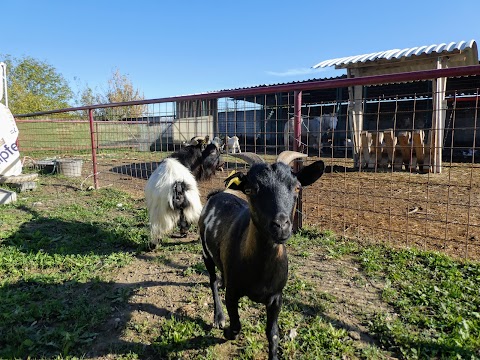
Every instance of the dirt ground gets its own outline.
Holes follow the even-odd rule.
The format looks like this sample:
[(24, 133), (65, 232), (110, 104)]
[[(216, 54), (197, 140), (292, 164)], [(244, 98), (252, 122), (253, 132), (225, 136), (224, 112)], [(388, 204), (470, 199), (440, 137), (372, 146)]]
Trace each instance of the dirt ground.
[(342, 235), (372, 242), (380, 242), (402, 247), (413, 246), (423, 249), (443, 252), (458, 258), (480, 259), (480, 169), (477, 164), (458, 164), (445, 165), (441, 174), (382, 171), (351, 171), (351, 167), (333, 165), (330, 172), (319, 181), (305, 190), (303, 211), (305, 215), (305, 223), (311, 225), (330, 230)]
[[(113, 359), (119, 353), (110, 349), (128, 349), (139, 343), (148, 346), (158, 335), (151, 331), (143, 332), (137, 328), (150, 329), (158, 328), (161, 319), (179, 315), (184, 319), (195, 319), (211, 325), (213, 318), (212, 300), (206, 274), (190, 274), (185, 277), (185, 270), (201, 261), (201, 257), (190, 253), (177, 252), (172, 258), (163, 260), (160, 249), (138, 258), (129, 266), (122, 269), (111, 278), (116, 286), (130, 289), (132, 293), (128, 305), (117, 312), (106, 325), (94, 348), (87, 354), (87, 358)], [(368, 316), (378, 312), (393, 313), (381, 299), (381, 291), (383, 284), (370, 281), (359, 271), (358, 266), (352, 259), (346, 258), (341, 260), (328, 258), (320, 253), (299, 262), (290, 250), (289, 259), (297, 277), (314, 285), (317, 291), (328, 295), (335, 302), (334, 306), (328, 307), (321, 316), (336, 327), (346, 329), (350, 338), (361, 348), (374, 343), (374, 339), (369, 333), (364, 323)], [(231, 359), (238, 350), (238, 345), (231, 341), (225, 341), (220, 334), (214, 346), (217, 359)], [(260, 306), (250, 306), (240, 311), (241, 318), (252, 323), (256, 322), (260, 313), (265, 310)], [(197, 234), (189, 234), (189, 238), (172, 241), (165, 246), (175, 246), (197, 240)], [(186, 358), (195, 357), (195, 349), (190, 349), (185, 353)], [(287, 334), (290, 329), (283, 329)], [(266, 351), (261, 356), (267, 357)]]
[[(367, 241), (385, 243), (398, 247), (413, 246), (428, 250), (441, 251), (458, 258), (480, 259), (480, 164), (464, 163), (444, 163), (442, 174), (395, 171), (380, 169), (359, 171), (353, 168), (352, 159), (322, 158), (327, 166), (327, 171), (322, 178), (310, 187), (304, 189), (302, 206), (303, 224), (316, 226), (323, 230), (331, 230), (340, 235)], [(145, 182), (157, 162), (133, 162), (129, 159), (100, 159), (99, 185), (119, 187), (142, 199)], [(225, 170), (209, 181), (199, 185), (204, 198), (211, 190), (224, 187), (223, 181), (234, 168), (245, 169), (245, 163), (241, 162), (227, 162)], [(319, 159), (311, 157), (308, 162)], [(92, 176), (85, 183), (91, 183)]]
[[(342, 163), (329, 163), (328, 170), (316, 184), (303, 190), (303, 223), (367, 241), (387, 243), (398, 246), (414, 246), (441, 251), (460, 257), (480, 258), (479, 197), (480, 169), (462, 164), (449, 168), (441, 175), (400, 172), (359, 172)], [(94, 346), (85, 357), (105, 359), (117, 358), (119, 353), (110, 349), (134, 349), (136, 345), (146, 347), (158, 337), (157, 330), (162, 319), (175, 315), (193, 319), (200, 318), (206, 325), (212, 322), (212, 302), (206, 274), (187, 271), (201, 261), (201, 255), (179, 250), (173, 256), (165, 256), (161, 249), (139, 255), (132, 263), (110, 277), (117, 288), (130, 292), (128, 306), (118, 308), (99, 334)], [(374, 342), (365, 325), (365, 318), (378, 311), (394, 314), (381, 299), (383, 284), (372, 282), (359, 269), (357, 263), (350, 258), (332, 259), (319, 252), (305, 259), (301, 259), (289, 250), (289, 259), (296, 269), (296, 276), (313, 284), (318, 292), (327, 294), (335, 299), (335, 304), (321, 313), (329, 322), (347, 330), (350, 338), (362, 347)], [(133, 173), (131, 163), (120, 165), (128, 170), (122, 174), (111, 172), (112, 163), (102, 165), (98, 178), (100, 187), (116, 187), (126, 190), (139, 199), (143, 199), (143, 189), (148, 172)], [(234, 342), (226, 342), (220, 335), (213, 346), (216, 354), (224, 354), (221, 358), (228, 359), (236, 350)], [(215, 188), (219, 188), (233, 166), (209, 182), (201, 184), (202, 195)], [(196, 233), (190, 233), (186, 239), (172, 239), (164, 246), (174, 248), (186, 243), (199, 241)], [(84, 166), (85, 177), (78, 186), (83, 190), (92, 185), (92, 178)], [(63, 188), (57, 184), (51, 191), (72, 191), (72, 202), (77, 189)]]

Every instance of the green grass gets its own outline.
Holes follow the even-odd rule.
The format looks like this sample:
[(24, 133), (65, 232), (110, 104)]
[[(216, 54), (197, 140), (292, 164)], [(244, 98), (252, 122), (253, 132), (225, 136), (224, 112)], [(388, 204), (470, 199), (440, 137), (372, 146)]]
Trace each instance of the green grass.
[[(97, 356), (109, 356), (119, 359), (159, 358), (164, 359), (264, 359), (269, 351), (265, 333), (266, 316), (264, 306), (243, 298), (240, 302), (242, 333), (237, 341), (224, 341), (222, 330), (211, 328), (213, 313), (207, 273), (201, 258), (202, 248), (198, 241), (187, 242), (171, 239), (153, 253), (147, 253), (148, 229), (144, 203), (118, 190), (79, 191), (73, 179), (43, 175), (36, 190), (19, 194), (17, 203), (1, 206), (0, 214), (0, 358), (91, 358)], [(411, 250), (396, 250), (383, 246), (363, 245), (314, 228), (304, 228), (288, 241), (290, 271), (279, 320), (280, 332), (280, 353), (284, 359), (476, 359), (480, 358), (480, 264), (472, 262), (457, 261), (440, 254)], [(133, 297), (142, 293), (142, 287), (112, 282), (119, 270), (136, 271), (133, 262), (146, 261), (151, 283), (158, 280), (156, 271), (163, 269), (174, 278), (172, 284), (185, 280), (192, 285), (182, 295), (181, 304), (197, 306), (188, 314), (171, 307), (162, 315), (152, 316), (148, 309), (165, 306), (153, 303), (149, 297), (142, 298), (142, 313), (150, 316), (136, 318), (122, 317)], [(349, 284), (360, 293), (370, 283), (379, 284), (378, 306), (372, 311), (351, 308), (347, 313), (374, 341), (364, 342), (355, 337), (336, 315), (356, 301), (328, 291), (326, 281)], [(112, 337), (114, 341), (106, 352), (90, 353), (99, 344)], [(321, 265), (329, 265), (335, 270), (327, 274), (320, 271)], [(117, 329), (111, 323), (117, 316), (123, 320)], [(347, 262), (351, 267), (334, 267)], [(58, 180), (68, 186), (58, 186)]]
[[(415, 249), (397, 250), (383, 246), (361, 246), (356, 242), (336, 237), (329, 233), (320, 233), (317, 229), (307, 228), (302, 230), (289, 241), (291, 246), (301, 258), (306, 250), (316, 246), (321, 246), (325, 257), (335, 259), (348, 255), (353, 256), (366, 276), (371, 279), (381, 279), (386, 282), (382, 292), (382, 299), (395, 310), (394, 314), (378, 313), (367, 320), (368, 326), (384, 349), (405, 358), (412, 359), (448, 358), (480, 359), (480, 264), (476, 262), (458, 261), (438, 253), (420, 251)], [(305, 283), (291, 278), (284, 292), (288, 303), (289, 295), (296, 294), (305, 299), (304, 289), (312, 290)], [(372, 347), (363, 350), (361, 357), (372, 353), (378, 355)], [(319, 353), (320, 357), (333, 356)]]
[(55, 148), (60, 150), (66, 146), (74, 146), (78, 149), (88, 149), (90, 146), (90, 130), (88, 122), (80, 123), (71, 121), (59, 122), (42, 121), (30, 122), (25, 122), (20, 119), (17, 123), (20, 134), (19, 140), (21, 144), (28, 144), (28, 150), (39, 150), (43, 148)]
[[(28, 151), (41, 150), (45, 148), (62, 150), (63, 149), (73, 147), (78, 150), (91, 148), (90, 126), (88, 121), (80, 122), (75, 122), (71, 120), (59, 121), (52, 122), (47, 120), (43, 121), (37, 119), (35, 122), (27, 121), (17, 120), (17, 124), (20, 133), (19, 144), (28, 144)], [(107, 122), (95, 122), (95, 143), (106, 145), (141, 139), (141, 126), (146, 126), (139, 124), (131, 124)]]
[[(146, 240), (146, 230), (143, 225), (145, 214), (135, 208), (134, 202), (125, 194), (112, 190), (102, 190), (98, 192), (78, 192), (80, 198), (78, 202), (67, 202), (51, 199), (40, 191), (21, 194), (18, 203), (3, 206), (0, 215), (0, 332), (0, 356), (21, 358), (26, 356), (47, 357), (58, 355), (66, 356), (77, 353), (78, 348), (87, 348), (97, 336), (97, 331), (112, 312), (112, 304), (125, 302), (128, 298), (109, 281), (111, 272), (130, 263), (137, 252), (143, 248)], [(122, 201), (123, 209), (118, 209), (114, 204)], [(41, 206), (56, 201), (56, 206)]]
[(365, 270), (373, 276), (380, 276), (386, 278), (386, 285), (383, 291), (383, 298), (397, 310), (395, 316), (379, 314), (370, 322), (371, 329), (376, 332), (384, 345), (401, 353), (408, 358), (453, 358), (457, 357), (467, 359), (480, 357), (480, 264), (470, 262), (457, 262), (444, 255), (413, 250), (394, 251), (383, 247), (371, 247), (363, 250), (359, 255)]
[(156, 340), (153, 345), (155, 353), (162, 358), (175, 359), (181, 358), (186, 350), (209, 345), (209, 341), (205, 340), (206, 330), (198, 322), (191, 320), (174, 319), (176, 317), (172, 317), (163, 321), (160, 326), (159, 331), (160, 336)]

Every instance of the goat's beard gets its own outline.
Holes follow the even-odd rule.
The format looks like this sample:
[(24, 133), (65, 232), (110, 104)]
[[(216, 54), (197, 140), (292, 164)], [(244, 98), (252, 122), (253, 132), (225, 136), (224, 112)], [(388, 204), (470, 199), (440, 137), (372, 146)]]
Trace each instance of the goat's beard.
[(181, 210), (186, 208), (189, 206), (189, 202), (186, 196), (186, 192), (188, 191), (188, 187), (185, 183), (185, 182), (178, 181), (174, 183), (172, 191), (172, 201), (173, 209)]

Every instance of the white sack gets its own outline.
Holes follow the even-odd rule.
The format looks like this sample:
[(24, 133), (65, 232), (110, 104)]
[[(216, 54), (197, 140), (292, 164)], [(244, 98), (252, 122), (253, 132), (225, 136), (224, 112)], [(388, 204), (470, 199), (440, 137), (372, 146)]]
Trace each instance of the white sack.
[(21, 164), (19, 151), (16, 144), (19, 132), (12, 114), (8, 108), (4, 104), (0, 103), (0, 175), (7, 176), (20, 175), (22, 171), (22, 164)]

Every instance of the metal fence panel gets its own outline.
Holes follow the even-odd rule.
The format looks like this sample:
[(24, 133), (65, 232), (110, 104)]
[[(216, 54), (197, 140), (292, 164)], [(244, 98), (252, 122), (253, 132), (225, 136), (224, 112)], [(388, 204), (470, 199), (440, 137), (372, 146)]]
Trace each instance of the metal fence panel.
[[(450, 69), (445, 98), (442, 108), (446, 125), (441, 129), (435, 128), (432, 91), (426, 74), (397, 74), (393, 84), (374, 83), (374, 79), (346, 79), (350, 82), (313, 82), (280, 87), (249, 89), (153, 101), (145, 105), (146, 118), (122, 120), (89, 118), (88, 112), (76, 109), (53, 114), (47, 114), (18, 118), (20, 152), (28, 166), (50, 158), (83, 158), (82, 188), (98, 183), (99, 187), (116, 186), (142, 197), (146, 179), (166, 155), (182, 146), (175, 138), (173, 127), (179, 116), (177, 108), (188, 109), (189, 120), (175, 131), (186, 139), (193, 135), (205, 136), (195, 126), (196, 110), (201, 105), (198, 116), (212, 116), (212, 136), (237, 135), (241, 140), (242, 151), (254, 151), (270, 161), (285, 148), (284, 129), (294, 110), (293, 91), (303, 91), (301, 113), (308, 129), (308, 121), (334, 111), (338, 120), (336, 128), (315, 134), (315, 142), (307, 137), (301, 150), (309, 154), (307, 163), (320, 159), (326, 163), (326, 173), (318, 182), (303, 190), (302, 211), (305, 224), (365, 241), (447, 252), (458, 257), (480, 259), (480, 204), (479, 99), (480, 71), (477, 67), (473, 74)], [(366, 89), (362, 107), (363, 127), (358, 134), (358, 152), (354, 160), (353, 104), (348, 97), (348, 86), (361, 83)], [(199, 184), (204, 197), (212, 189), (223, 187), (223, 181), (231, 170), (248, 168), (245, 164), (225, 154), (226, 168), (211, 181)], [(433, 173), (433, 160), (439, 149), (437, 144), (442, 144), (441, 173)], [(113, 105), (108, 114), (119, 119), (122, 106)], [(442, 76), (447, 72), (431, 71), (430, 76)], [(436, 134), (442, 134), (440, 141), (435, 142)], [(183, 106), (176, 106), (176, 101), (181, 101)], [(190, 98), (195, 106), (189, 106)]]

